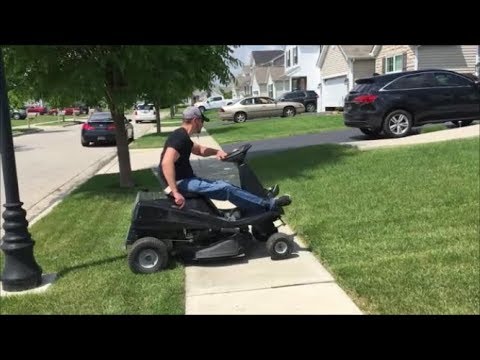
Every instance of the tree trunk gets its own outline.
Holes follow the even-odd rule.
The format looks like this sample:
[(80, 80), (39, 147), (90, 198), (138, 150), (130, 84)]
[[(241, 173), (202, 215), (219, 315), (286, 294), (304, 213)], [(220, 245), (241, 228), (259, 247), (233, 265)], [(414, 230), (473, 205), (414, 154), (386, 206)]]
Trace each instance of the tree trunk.
[(173, 104), (170, 108), (170, 118), (173, 119), (175, 115), (175, 107)]
[(135, 185), (133, 180), (129, 152), (124, 119), (125, 117), (123, 108), (118, 107), (114, 102), (111, 89), (107, 89), (107, 101), (115, 126), (117, 154), (119, 167), (120, 183), (120, 187), (132, 187)]
[(154, 106), (156, 111), (156, 120), (157, 130), (157, 134), (160, 134), (161, 132), (161, 126), (160, 109), (160, 102), (159, 100), (155, 100), (154, 102)]

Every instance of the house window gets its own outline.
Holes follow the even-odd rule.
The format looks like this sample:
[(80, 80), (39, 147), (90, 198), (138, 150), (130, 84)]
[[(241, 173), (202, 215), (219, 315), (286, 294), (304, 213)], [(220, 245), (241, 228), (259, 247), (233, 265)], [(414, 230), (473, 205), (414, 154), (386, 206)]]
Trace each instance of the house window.
[(386, 60), (386, 64), (385, 73), (388, 73), (401, 72), (403, 68), (403, 56), (401, 53), (400, 55), (396, 55), (391, 57), (387, 57)]
[(288, 50), (286, 56), (286, 67), (290, 67), (290, 50)]
[(293, 48), (293, 65), (299, 64), (298, 63), (298, 48), (297, 46)]
[(273, 84), (269, 84), (271, 85), (268, 85), (268, 96), (271, 98), (275, 97), (273, 95)]

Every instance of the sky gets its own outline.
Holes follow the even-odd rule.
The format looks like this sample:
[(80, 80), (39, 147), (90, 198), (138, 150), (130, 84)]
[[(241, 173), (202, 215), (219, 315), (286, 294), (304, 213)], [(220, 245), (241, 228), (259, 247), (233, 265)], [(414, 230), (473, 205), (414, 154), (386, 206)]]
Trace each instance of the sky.
[[(251, 51), (266, 50), (283, 50), (285, 46), (283, 45), (243, 45), (238, 48), (234, 49), (234, 51), (233, 56), (245, 63), (247, 63), (248, 62)], [(232, 68), (231, 70), (234, 75), (235, 73), (235, 75), (239, 73), (241, 68)]]

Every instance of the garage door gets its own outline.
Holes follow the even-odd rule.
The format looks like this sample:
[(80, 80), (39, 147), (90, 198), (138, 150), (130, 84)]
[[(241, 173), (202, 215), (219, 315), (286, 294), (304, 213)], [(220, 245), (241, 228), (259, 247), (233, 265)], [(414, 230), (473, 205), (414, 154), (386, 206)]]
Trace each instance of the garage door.
[(322, 91), (322, 98), (324, 107), (344, 107), (344, 98), (348, 93), (347, 89), (347, 85), (345, 83), (346, 76), (340, 76), (342, 77), (337, 77), (325, 80), (325, 85)]

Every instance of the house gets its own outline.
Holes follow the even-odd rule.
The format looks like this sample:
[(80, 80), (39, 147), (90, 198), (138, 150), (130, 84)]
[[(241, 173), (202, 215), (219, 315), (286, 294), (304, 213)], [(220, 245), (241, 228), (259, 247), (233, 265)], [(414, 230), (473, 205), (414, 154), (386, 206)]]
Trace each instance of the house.
[(375, 71), (380, 74), (403, 71), (428, 69), (433, 68), (450, 70), (466, 74), (475, 74), (478, 70), (479, 45), (376, 45), (372, 51), (372, 55), (376, 58)]
[(343, 107), (345, 97), (352, 88), (356, 79), (372, 76), (375, 71), (375, 59), (371, 53), (374, 45), (327, 45), (322, 47), (322, 50), (318, 58), (317, 65), (319, 69), (320, 79), (319, 95), (317, 107), (318, 111), (324, 111), (331, 108), (336, 108)]
[(253, 70), (252, 77), (252, 93), (250, 93), (254, 96), (268, 96), (267, 87), (267, 77), (268, 67), (260, 66), (259, 67), (255, 67)]
[(272, 66), (277, 67), (279, 66), (283, 67), (283, 50), (266, 50), (264, 51), (252, 51), (250, 55), (249, 65), (243, 67), (242, 72), (236, 76), (235, 82), (235, 86), (233, 94), (236, 98), (252, 95), (263, 96), (268, 96), (267, 84), (268, 76), (267, 78), (268, 68)]
[(282, 66), (272, 66), (268, 68), (267, 77), (267, 88), (268, 96), (274, 99), (278, 98), (284, 93), (289, 91), (290, 81), (289, 77), (285, 75), (285, 68)]
[(285, 60), (284, 64), (285, 68), (285, 75), (290, 78), (290, 84), (289, 88), (292, 90), (312, 90), (317, 91), (320, 80), (320, 76), (317, 68), (316, 67), (316, 62), (320, 54), (321, 46), (319, 45), (287, 45), (285, 49)]

